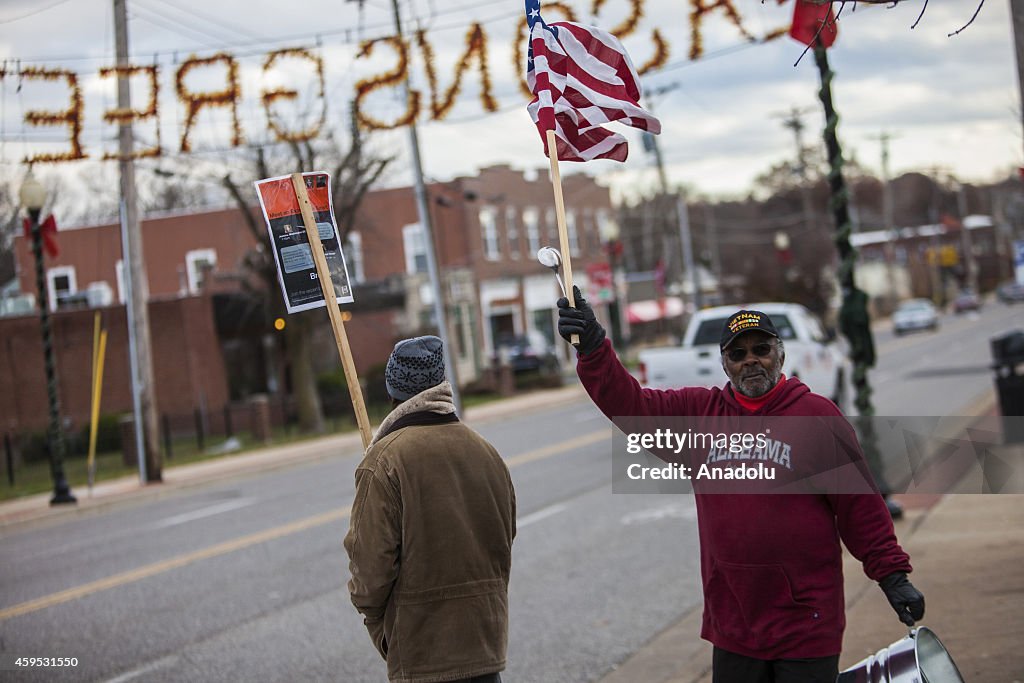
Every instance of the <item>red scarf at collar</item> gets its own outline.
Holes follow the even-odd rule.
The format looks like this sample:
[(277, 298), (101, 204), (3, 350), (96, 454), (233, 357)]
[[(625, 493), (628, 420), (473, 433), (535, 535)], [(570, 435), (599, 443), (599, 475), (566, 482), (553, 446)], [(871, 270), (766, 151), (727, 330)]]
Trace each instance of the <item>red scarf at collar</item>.
[(786, 376), (782, 374), (779, 381), (770, 391), (759, 397), (755, 398), (751, 398), (741, 394), (733, 388), (733, 396), (743, 407), (752, 412), (759, 410), (771, 397), (775, 395), (786, 382)]

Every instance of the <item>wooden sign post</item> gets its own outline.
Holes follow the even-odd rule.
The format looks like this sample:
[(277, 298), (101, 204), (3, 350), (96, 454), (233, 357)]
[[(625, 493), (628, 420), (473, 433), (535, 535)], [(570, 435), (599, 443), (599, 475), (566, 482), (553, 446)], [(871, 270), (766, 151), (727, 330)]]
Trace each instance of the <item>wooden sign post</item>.
[(344, 326), (328, 264), (325, 256), (312, 206), (308, 196), (302, 173), (292, 173), (291, 180), (297, 197), (316, 270), (327, 308), (354, 410), (364, 449), (369, 446), (372, 436), (371, 428), (359, 380)]

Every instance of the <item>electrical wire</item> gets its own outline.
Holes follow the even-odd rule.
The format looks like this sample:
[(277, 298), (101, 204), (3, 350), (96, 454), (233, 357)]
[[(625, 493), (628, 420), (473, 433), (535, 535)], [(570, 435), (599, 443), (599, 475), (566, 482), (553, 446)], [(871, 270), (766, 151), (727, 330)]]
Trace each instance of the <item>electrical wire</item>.
[[(223, 17), (217, 17), (200, 11), (194, 8), (185, 9), (176, 3), (169, 0), (152, 0), (180, 12), (186, 13), (191, 17), (197, 17), (215, 25), (251, 40), (255, 40), (267, 43), (268, 39), (266, 36), (255, 33), (227, 22)], [(133, 0), (134, 3), (140, 0)]]
[(57, 0), (57, 1), (45, 7), (39, 8), (17, 17), (8, 19), (0, 20), (0, 24), (6, 24), (18, 21), (52, 9), (69, 1), (67, 0)]
[[(131, 6), (130, 13), (154, 24), (159, 25), (172, 32), (198, 42), (211, 49), (219, 50), (224, 41), (223, 37), (201, 27), (185, 23), (162, 10), (150, 6), (141, 0), (134, 0)], [(215, 42), (210, 43), (207, 39), (211, 39)], [(205, 38), (199, 38), (195, 36), (205, 36)]]

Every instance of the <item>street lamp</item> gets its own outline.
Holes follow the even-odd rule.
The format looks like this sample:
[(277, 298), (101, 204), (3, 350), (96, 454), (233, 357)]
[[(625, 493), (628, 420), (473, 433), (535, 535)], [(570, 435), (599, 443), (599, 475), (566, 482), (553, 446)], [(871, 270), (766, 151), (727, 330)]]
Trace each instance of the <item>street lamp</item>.
[(791, 272), (790, 268), (793, 258), (790, 248), (791, 242), (788, 233), (779, 230), (775, 235), (773, 240), (782, 273), (783, 283), (783, 300), (789, 301), (789, 283)]
[(44, 263), (42, 249), (42, 239), (39, 216), (46, 199), (46, 191), (30, 170), (19, 191), (20, 202), (27, 211), (31, 225), (32, 247), (35, 263), (36, 281), (42, 333), (49, 413), (48, 448), (54, 491), (50, 504), (54, 505), (78, 502), (71, 492), (63, 471), (63, 460), (65, 452), (65, 444), (60, 419), (51, 328), (49, 319), (47, 286), (44, 274)]

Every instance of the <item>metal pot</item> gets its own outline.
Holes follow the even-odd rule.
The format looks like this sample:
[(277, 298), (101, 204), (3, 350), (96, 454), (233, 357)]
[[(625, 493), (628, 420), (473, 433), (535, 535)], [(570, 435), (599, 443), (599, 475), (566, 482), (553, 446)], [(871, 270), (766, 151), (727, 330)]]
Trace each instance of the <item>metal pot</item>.
[(925, 627), (911, 629), (909, 635), (881, 650), (840, 674), (836, 683), (965, 683), (954, 662), (934, 632)]

